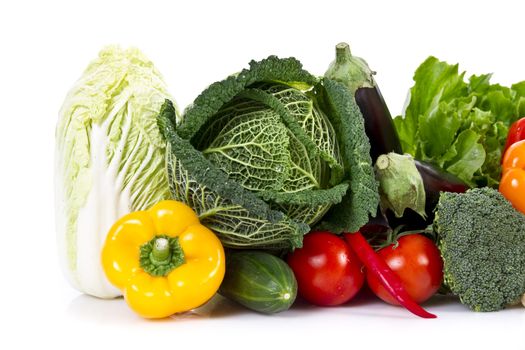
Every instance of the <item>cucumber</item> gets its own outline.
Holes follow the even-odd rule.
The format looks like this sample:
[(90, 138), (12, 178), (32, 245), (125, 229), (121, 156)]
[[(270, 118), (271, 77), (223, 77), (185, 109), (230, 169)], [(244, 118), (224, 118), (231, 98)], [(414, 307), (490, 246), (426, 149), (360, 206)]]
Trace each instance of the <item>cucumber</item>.
[(291, 268), (281, 259), (268, 253), (257, 251), (243, 251), (228, 254), (226, 258), (226, 274), (219, 290), (221, 295), (250, 309), (261, 313), (270, 314), (280, 312), (289, 309), (295, 300), (297, 293), (297, 282)]

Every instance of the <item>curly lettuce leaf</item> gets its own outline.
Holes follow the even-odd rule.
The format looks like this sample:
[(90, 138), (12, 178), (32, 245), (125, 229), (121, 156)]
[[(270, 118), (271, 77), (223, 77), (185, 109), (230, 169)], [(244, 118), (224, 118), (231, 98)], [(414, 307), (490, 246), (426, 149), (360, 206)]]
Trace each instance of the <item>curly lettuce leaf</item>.
[(403, 151), (415, 155), (418, 148), (418, 133), (420, 116), (427, 115), (433, 110), (437, 108), (441, 100), (448, 100), (450, 96), (456, 95), (456, 91), (466, 91), (466, 85), (463, 81), (463, 74), (458, 75), (458, 65), (451, 66), (444, 62), (439, 62), (437, 58), (433, 57), (428, 57), (415, 72), (414, 79), (417, 82), (411, 90), (410, 103), (406, 111), (403, 119), (398, 117), (394, 120), (401, 142)]
[(404, 151), (419, 159), (433, 163), (453, 174), (472, 186), (488, 186), (495, 187), (499, 184), (501, 151), (504, 146), (510, 124), (525, 114), (525, 82), (514, 84), (511, 88), (490, 83), (491, 74), (472, 76), (465, 82), (465, 72), (459, 73), (457, 65), (450, 65), (430, 56), (416, 71), (414, 77), (415, 84), (410, 91), (410, 101), (403, 116), (398, 116), (394, 120)]

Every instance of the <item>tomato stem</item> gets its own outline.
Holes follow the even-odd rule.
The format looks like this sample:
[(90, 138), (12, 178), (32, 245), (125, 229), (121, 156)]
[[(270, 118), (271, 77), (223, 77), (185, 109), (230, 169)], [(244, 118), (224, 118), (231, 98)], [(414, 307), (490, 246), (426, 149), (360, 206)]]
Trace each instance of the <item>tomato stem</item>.
[(386, 290), (404, 307), (409, 311), (418, 316), (424, 318), (436, 318), (437, 316), (426, 311), (412, 299), (403, 286), (401, 281), (397, 275), (393, 272), (384, 260), (379, 257), (359, 231), (354, 233), (345, 233), (344, 238), (355, 252), (358, 257), (368, 270), (375, 274), (375, 275)]

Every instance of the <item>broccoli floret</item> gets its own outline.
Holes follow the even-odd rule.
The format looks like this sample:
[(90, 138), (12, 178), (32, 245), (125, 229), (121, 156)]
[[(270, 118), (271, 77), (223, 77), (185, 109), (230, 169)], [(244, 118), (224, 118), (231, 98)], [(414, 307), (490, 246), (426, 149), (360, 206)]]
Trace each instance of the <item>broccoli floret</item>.
[(438, 243), (444, 263), (444, 280), (453, 293), (460, 297), (461, 302), (476, 311), (494, 311), (502, 309), (507, 305), (518, 300), (525, 291), (525, 215), (515, 210), (509, 202), (496, 190), (489, 188), (471, 189), (465, 193), (441, 193), (433, 226), (438, 238)]

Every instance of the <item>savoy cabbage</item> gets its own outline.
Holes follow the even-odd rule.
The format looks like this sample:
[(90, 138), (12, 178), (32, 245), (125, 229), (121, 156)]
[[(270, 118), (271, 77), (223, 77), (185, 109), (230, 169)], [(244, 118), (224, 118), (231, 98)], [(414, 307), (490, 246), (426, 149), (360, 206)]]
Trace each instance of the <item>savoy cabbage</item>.
[(185, 112), (181, 122), (177, 125), (175, 109), (168, 99), (165, 103), (158, 118), (159, 128), (167, 142), (167, 168), (171, 194), (174, 199), (183, 201), (196, 210), (202, 222), (217, 234), (225, 246), (236, 248), (272, 248), (287, 249), (301, 246), (303, 235), (316, 225), (338, 232), (358, 230), (368, 219), (368, 214), (375, 214), (378, 202), (377, 187), (369, 154), (370, 146), (364, 131), (363, 118), (350, 92), (341, 84), (328, 79), (320, 79), (303, 70), (300, 62), (293, 58), (283, 59), (271, 56), (263, 61), (250, 63), (250, 68), (212, 85), (202, 93)]

